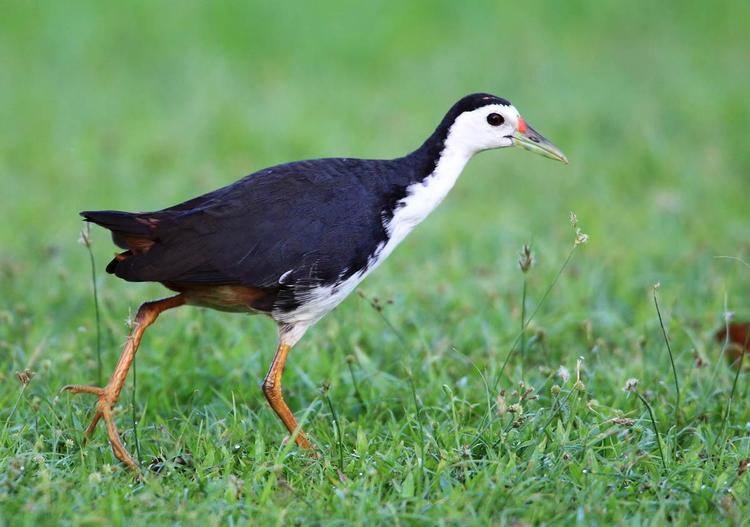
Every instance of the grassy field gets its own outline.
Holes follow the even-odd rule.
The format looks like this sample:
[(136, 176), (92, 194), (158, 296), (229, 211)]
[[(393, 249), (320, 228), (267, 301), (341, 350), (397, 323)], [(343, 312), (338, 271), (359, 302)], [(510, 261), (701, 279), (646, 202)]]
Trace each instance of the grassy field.
[[(361, 5), (316, 1), (295, 6), (133, 1), (116, 7), (97, 2), (4, 2), (0, 19), (0, 331), (0, 527), (15, 525), (536, 525), (717, 525), (749, 522), (750, 409), (747, 378), (726, 366), (712, 334), (731, 311), (739, 319), (750, 317), (750, 267), (726, 256), (750, 259), (748, 220), (750, 77), (747, 2), (373, 2)], [(116, 413), (126, 443), (147, 468), (145, 481), (138, 483), (114, 460), (102, 426), (85, 448), (80, 442), (95, 400), (58, 393), (65, 383), (98, 383), (97, 330), (89, 254), (79, 240), (82, 209), (150, 210), (170, 205), (272, 164), (311, 156), (397, 157), (420, 144), (456, 98), (478, 90), (509, 97), (531, 124), (563, 149), (572, 162), (567, 167), (518, 150), (485, 153), (472, 161), (449, 198), (359, 290), (307, 334), (290, 358), (284, 380), (287, 399), (322, 452), (318, 460), (282, 443), (285, 433), (258, 387), (274, 353), (275, 329), (269, 320), (186, 308), (165, 314), (146, 336), (137, 360), (136, 390), (129, 379)], [(102, 272), (114, 249), (104, 230), (90, 231), (101, 314), (101, 376), (110, 374), (129, 329), (125, 322), (140, 302), (165, 294), (159, 286), (124, 283)], [(653, 298), (654, 285), (673, 354), (680, 399)], [(531, 243), (536, 263), (525, 276), (517, 267), (522, 244)], [(568, 212), (575, 211), (589, 242), (576, 247)], [(634, 393), (623, 390), (629, 378), (639, 379)], [(535, 315), (519, 340), (522, 318)], [(26, 385), (15, 374), (34, 372)]]

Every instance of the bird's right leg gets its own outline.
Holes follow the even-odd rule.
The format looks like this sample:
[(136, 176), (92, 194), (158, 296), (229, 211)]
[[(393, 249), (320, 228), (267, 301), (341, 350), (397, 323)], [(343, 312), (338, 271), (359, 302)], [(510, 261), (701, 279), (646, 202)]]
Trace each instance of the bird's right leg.
[(114, 421), (112, 410), (118, 399), (144, 332), (156, 319), (161, 312), (186, 304), (182, 294), (167, 298), (142, 304), (139, 308), (134, 321), (132, 330), (116, 367), (108, 384), (104, 387), (77, 385), (67, 385), (63, 389), (75, 394), (86, 393), (98, 396), (95, 414), (84, 434), (86, 440), (93, 432), (100, 419), (104, 419), (112, 449), (115, 456), (133, 470), (139, 472), (138, 466), (124, 446), (121, 440)]

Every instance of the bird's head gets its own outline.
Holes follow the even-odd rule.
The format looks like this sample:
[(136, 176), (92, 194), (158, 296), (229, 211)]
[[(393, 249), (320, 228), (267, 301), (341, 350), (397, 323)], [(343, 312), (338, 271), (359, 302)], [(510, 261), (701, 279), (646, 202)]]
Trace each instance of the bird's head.
[(492, 95), (479, 93), (466, 96), (457, 102), (448, 113), (441, 124), (445, 131), (445, 146), (464, 150), (470, 154), (485, 150), (514, 146), (519, 146), (547, 157), (567, 163), (567, 158), (560, 150), (529, 125), (510, 102), (505, 99)]

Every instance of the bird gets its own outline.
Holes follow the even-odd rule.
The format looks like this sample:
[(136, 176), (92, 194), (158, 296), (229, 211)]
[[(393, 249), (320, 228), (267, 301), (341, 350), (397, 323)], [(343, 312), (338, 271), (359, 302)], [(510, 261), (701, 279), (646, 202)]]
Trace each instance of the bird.
[(266, 315), (277, 323), (279, 344), (261, 386), (266, 399), (300, 449), (317, 451), (285, 401), (282, 392), (282, 374), (290, 352), (307, 330), (342, 302), (446, 197), (471, 157), (481, 151), (517, 146), (565, 163), (569, 162), (560, 150), (528, 124), (509, 100), (486, 93), (473, 93), (454, 103), (427, 139), (411, 153), (392, 159), (325, 158), (290, 162), (257, 171), (229, 185), (162, 210), (136, 213), (108, 210), (80, 212), (84, 220), (108, 229), (115, 245), (122, 249), (106, 267), (107, 272), (129, 282), (158, 282), (174, 293), (170, 297), (144, 302), (139, 308), (117, 364), (106, 386), (67, 385), (63, 389), (74, 394), (89, 394), (97, 396), (93, 417), (83, 436), (88, 439), (103, 419), (114, 456), (137, 474), (140, 468), (122, 442), (112, 413), (146, 329), (165, 311), (188, 305), (223, 311)]

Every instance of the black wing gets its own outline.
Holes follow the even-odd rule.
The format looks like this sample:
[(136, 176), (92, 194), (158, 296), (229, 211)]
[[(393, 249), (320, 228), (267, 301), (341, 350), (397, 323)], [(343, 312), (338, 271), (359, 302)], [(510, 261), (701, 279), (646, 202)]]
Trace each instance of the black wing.
[(128, 281), (147, 281), (195, 284), (239, 284), (257, 287), (272, 287), (280, 284), (301, 285), (328, 284), (349, 276), (364, 266), (377, 246), (388, 238), (382, 222), (392, 211), (397, 201), (403, 197), (405, 186), (397, 183), (399, 167), (395, 161), (366, 161), (351, 159), (326, 159), (292, 163), (263, 170), (226, 187), (169, 208), (151, 213), (131, 213), (112, 211), (81, 212), (85, 218), (111, 230), (116, 244), (129, 250), (114, 259), (106, 270)]

